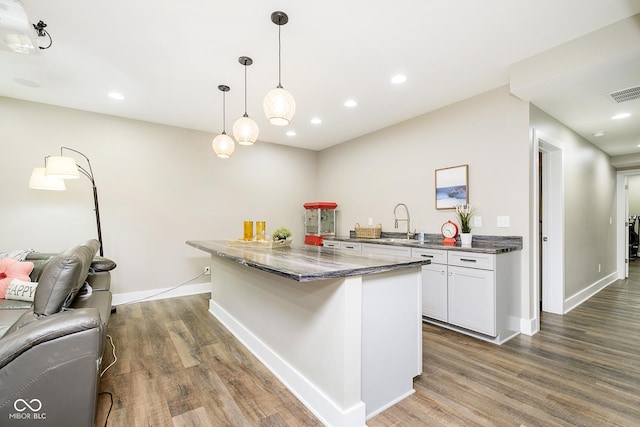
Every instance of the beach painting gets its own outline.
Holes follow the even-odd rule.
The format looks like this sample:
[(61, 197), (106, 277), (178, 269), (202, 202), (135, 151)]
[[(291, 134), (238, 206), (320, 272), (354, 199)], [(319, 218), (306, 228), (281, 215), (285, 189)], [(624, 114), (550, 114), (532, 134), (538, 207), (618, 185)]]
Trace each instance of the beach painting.
[(436, 209), (454, 209), (455, 206), (467, 204), (469, 199), (468, 170), (468, 165), (457, 166), (440, 169), (435, 170)]

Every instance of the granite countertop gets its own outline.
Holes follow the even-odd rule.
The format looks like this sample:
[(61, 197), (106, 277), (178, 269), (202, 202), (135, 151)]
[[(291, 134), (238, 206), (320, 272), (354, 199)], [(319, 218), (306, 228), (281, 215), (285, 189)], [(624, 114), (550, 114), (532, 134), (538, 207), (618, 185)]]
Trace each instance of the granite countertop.
[[(443, 245), (443, 237), (439, 234), (425, 234), (425, 243), (420, 243), (415, 239), (406, 239), (405, 233), (388, 233), (382, 232), (381, 238), (377, 239), (359, 238), (355, 238), (355, 232), (352, 230), (350, 236), (336, 237), (326, 238), (326, 240), (333, 240), (347, 242), (355, 242), (407, 247), (444, 250), (461, 251), (480, 253), (497, 254), (509, 252), (523, 249), (522, 236), (480, 236), (473, 235), (472, 246), (462, 246), (458, 240), (455, 246)], [(392, 241), (388, 239), (401, 239)]]
[(222, 258), (226, 258), (247, 266), (271, 273), (300, 282), (304, 282), (385, 272), (414, 267), (418, 267), (430, 263), (428, 259), (420, 258), (398, 257), (384, 255), (346, 252), (314, 246), (294, 246), (270, 249), (227, 246), (223, 241), (186, 241), (188, 245)]

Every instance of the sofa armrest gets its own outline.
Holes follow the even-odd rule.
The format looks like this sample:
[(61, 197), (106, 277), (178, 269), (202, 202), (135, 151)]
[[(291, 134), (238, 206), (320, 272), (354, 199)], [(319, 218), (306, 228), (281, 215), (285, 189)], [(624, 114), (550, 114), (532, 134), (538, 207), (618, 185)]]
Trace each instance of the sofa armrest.
[[(0, 341), (0, 369), (24, 352), (45, 342), (55, 340), (61, 337), (87, 330), (101, 328), (102, 323), (98, 310), (94, 308), (84, 308), (65, 311), (34, 320), (19, 329), (10, 329)], [(31, 310), (24, 316), (34, 316)]]
[(27, 324), (19, 329), (11, 331), (0, 340), (0, 417), (3, 425), (24, 425), (26, 416), (31, 420), (45, 420), (46, 425), (89, 426), (94, 424), (96, 402), (99, 385), (99, 375), (104, 343), (100, 317), (96, 309), (77, 309), (54, 314)]

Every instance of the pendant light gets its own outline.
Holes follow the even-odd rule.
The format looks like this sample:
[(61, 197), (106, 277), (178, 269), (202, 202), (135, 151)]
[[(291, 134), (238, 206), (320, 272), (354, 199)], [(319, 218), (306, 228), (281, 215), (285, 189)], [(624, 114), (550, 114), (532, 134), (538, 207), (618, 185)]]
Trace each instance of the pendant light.
[(275, 125), (282, 126), (289, 124), (295, 112), (296, 107), (294, 99), (291, 94), (282, 87), (281, 82), (281, 41), (280, 36), (281, 30), (281, 26), (288, 22), (288, 17), (286, 13), (279, 11), (271, 13), (271, 21), (278, 26), (278, 44), (279, 48), (278, 55), (278, 64), (279, 82), (276, 88), (266, 94), (263, 104), (265, 114), (270, 123)]
[(223, 85), (219, 85), (218, 89), (223, 92), (223, 129), (222, 133), (214, 138), (212, 142), (212, 146), (213, 150), (218, 157), (223, 158), (229, 158), (233, 152), (235, 147), (235, 144), (232, 138), (227, 135), (225, 129), (226, 108), (225, 99), (225, 93), (230, 90), (229, 86)]
[(258, 140), (259, 130), (257, 123), (247, 115), (247, 66), (251, 65), (253, 62), (250, 57), (242, 56), (239, 59), (240, 64), (244, 65), (244, 75), (245, 97), (244, 101), (245, 109), (244, 115), (235, 122), (233, 126), (233, 133), (237, 142), (242, 145), (252, 145)]

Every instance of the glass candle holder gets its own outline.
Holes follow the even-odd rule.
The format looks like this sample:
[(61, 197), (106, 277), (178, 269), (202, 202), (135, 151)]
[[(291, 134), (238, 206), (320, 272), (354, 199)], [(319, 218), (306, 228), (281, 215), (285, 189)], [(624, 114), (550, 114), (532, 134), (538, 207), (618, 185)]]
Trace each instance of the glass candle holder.
[(250, 241), (253, 240), (253, 221), (244, 221), (244, 235), (243, 239), (246, 241)]
[(256, 240), (261, 241), (265, 240), (266, 222), (264, 221), (257, 221), (256, 224)]

